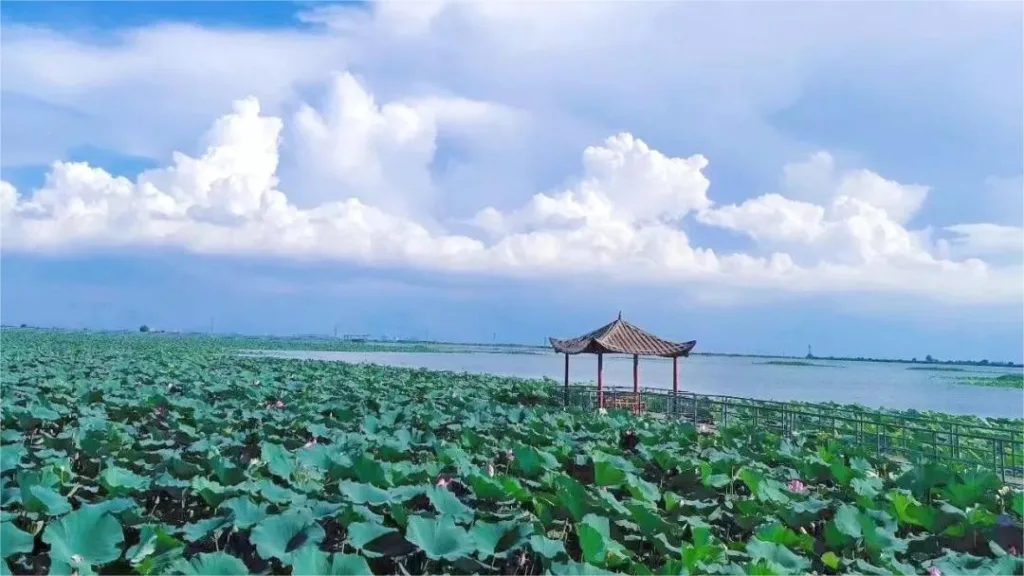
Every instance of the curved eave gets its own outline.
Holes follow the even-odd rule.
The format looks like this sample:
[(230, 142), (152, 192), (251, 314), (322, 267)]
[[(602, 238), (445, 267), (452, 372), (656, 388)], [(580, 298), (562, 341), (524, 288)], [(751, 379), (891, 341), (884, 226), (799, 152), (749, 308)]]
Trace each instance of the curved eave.
[(552, 348), (558, 353), (573, 355), (582, 354), (616, 354), (633, 355), (649, 357), (663, 357), (667, 358), (680, 357), (688, 357), (696, 344), (696, 340), (680, 343), (675, 343), (664, 341), (664, 349), (660, 350), (648, 349), (625, 349), (607, 345), (598, 339), (570, 339), (560, 340), (549, 336)]

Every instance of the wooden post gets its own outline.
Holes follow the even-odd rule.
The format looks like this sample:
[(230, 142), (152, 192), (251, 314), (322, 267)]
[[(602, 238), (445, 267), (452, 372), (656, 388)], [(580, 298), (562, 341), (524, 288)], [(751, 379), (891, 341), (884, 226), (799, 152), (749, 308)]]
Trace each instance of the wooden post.
[(633, 360), (633, 378), (634, 400), (634, 412), (639, 413), (640, 402), (639, 387), (639, 356), (634, 353)]
[(603, 354), (598, 352), (597, 386), (598, 404), (599, 409), (604, 407), (603, 388)]
[(568, 408), (569, 400), (569, 354), (565, 352), (564, 375), (564, 404), (566, 408)]
[(673, 357), (673, 415), (677, 414), (678, 392), (679, 394), (678, 385), (678, 357)]

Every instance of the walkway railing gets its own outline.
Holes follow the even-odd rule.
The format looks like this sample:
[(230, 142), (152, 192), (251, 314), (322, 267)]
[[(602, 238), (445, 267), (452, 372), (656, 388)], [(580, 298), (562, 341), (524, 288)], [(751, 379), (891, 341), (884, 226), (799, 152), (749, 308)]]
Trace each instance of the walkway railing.
[[(640, 409), (646, 412), (684, 419), (696, 425), (703, 423), (724, 427), (736, 424), (744, 424), (775, 430), (784, 434), (797, 430), (830, 432), (842, 436), (845, 441), (885, 454), (900, 457), (914, 463), (932, 462), (957, 467), (981, 467), (995, 471), (1005, 482), (1024, 483), (1024, 427), (994, 426), (964, 423), (927, 416), (910, 416), (838, 406), (789, 403), (718, 395), (707, 395), (661, 389), (643, 388), (640, 392)], [(598, 406), (597, 389), (590, 386), (570, 386), (568, 394), (563, 400), (568, 406), (596, 410)], [(632, 388), (604, 387), (604, 405), (632, 410), (637, 408)]]

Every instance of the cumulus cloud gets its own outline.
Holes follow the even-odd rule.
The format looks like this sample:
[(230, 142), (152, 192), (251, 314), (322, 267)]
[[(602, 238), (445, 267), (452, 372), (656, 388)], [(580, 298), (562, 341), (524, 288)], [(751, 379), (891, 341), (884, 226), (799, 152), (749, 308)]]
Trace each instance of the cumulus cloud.
[[(974, 257), (952, 259), (933, 243), (930, 232), (906, 227), (927, 196), (927, 187), (897, 183), (867, 170), (837, 171), (830, 156), (822, 153), (784, 170), (784, 190), (735, 204), (714, 205), (704, 156), (671, 157), (624, 132), (583, 150), (580, 172), (563, 188), (536, 194), (513, 211), (482, 206), (473, 220), (476, 232), (459, 234), (427, 222), (431, 215), (404, 208), (432, 184), (426, 171), (411, 177), (401, 171), (429, 164), (437, 150), (437, 127), (452, 119), (465, 125), (493, 119), (486, 104), (439, 98), (377, 103), (363, 84), (348, 74), (339, 76), (324, 111), (304, 105), (294, 117), (293, 141), (283, 142), (286, 121), (265, 113), (256, 97), (241, 100), (207, 132), (197, 157), (176, 153), (168, 167), (144, 172), (132, 180), (83, 163), (55, 162), (41, 188), (21, 194), (5, 181), (0, 186), (0, 226), (4, 251), (38, 252), (98, 250), (112, 246), (170, 246), (198, 253), (329, 260), (475, 274), (559, 277), (586, 275), (612, 282), (702, 285), (789, 292), (856, 291), (907, 293), (958, 302), (1008, 302), (1021, 298), (1020, 266), (994, 266)], [(331, 191), (282, 189), (276, 174), (284, 147), (301, 156), (300, 160), (333, 173), (345, 185)], [(749, 253), (722, 253), (692, 244), (688, 230), (700, 225), (722, 227), (753, 238), (756, 248)], [(1005, 237), (994, 241), (990, 229), (969, 226), (951, 229), (989, 251), (1012, 249)], [(294, 198), (317, 199), (299, 205)]]
[(1017, 226), (1008, 226), (989, 223), (976, 223), (972, 224), (959, 224), (945, 228), (956, 235), (950, 242), (952, 250), (961, 255), (980, 256), (986, 256), (1006, 254), (1017, 255), (1024, 251), (1024, 228)]
[(923, 204), (928, 192), (925, 186), (901, 184), (864, 169), (837, 173), (832, 156), (825, 152), (818, 152), (806, 161), (784, 166), (783, 193), (771, 193), (735, 204), (703, 210), (698, 216), (699, 222), (744, 234), (760, 242), (805, 254), (814, 259), (825, 259), (856, 266), (882, 262), (932, 264), (936, 262), (927, 230), (909, 231), (905, 226)]

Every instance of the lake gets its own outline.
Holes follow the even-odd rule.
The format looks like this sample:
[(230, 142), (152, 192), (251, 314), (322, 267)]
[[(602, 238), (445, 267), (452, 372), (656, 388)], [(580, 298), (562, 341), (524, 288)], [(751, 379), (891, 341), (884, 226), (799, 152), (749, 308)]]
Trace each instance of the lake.
[[(813, 361), (827, 366), (792, 366), (764, 364), (765, 359), (707, 356), (679, 358), (680, 389), (691, 392), (784, 401), (833, 402), (883, 408), (969, 414), (985, 417), (1024, 418), (1024, 390), (981, 387), (956, 383), (955, 378), (974, 375), (997, 376), (1015, 369), (964, 366), (962, 372), (945, 372), (910, 370), (911, 365), (892, 363)], [(335, 352), (266, 350), (258, 354), (277, 357), (378, 364), (435, 370), (491, 374), (514, 377), (563, 379), (564, 356), (553, 354), (366, 352)], [(657, 358), (640, 358), (640, 383), (642, 387), (672, 388), (671, 360)], [(623, 356), (605, 356), (604, 381), (606, 386), (632, 386), (632, 358)], [(577, 355), (570, 358), (570, 381), (577, 383), (594, 383), (596, 379), (596, 355)]]

